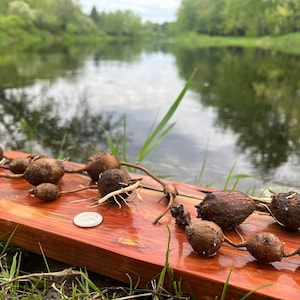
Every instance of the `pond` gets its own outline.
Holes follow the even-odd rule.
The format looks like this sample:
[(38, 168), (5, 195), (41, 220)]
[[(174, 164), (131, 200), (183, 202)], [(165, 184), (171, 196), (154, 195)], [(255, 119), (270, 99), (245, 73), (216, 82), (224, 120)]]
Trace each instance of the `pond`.
[[(50, 49), (37, 53), (1, 53), (0, 102), (1, 125), (0, 130), (1, 146), (6, 150), (44, 152), (56, 157), (62, 153), (74, 161), (84, 163), (89, 156), (98, 150), (109, 150), (103, 127), (113, 139), (120, 139), (120, 151), (126, 146), (127, 160), (134, 162), (149, 132), (163, 117), (177, 97), (195, 68), (197, 72), (191, 85), (179, 107), (171, 120), (175, 125), (164, 140), (140, 163), (158, 175), (179, 181), (223, 188), (229, 174), (242, 175), (237, 187), (243, 191), (259, 193), (263, 189), (280, 187), (297, 188), (300, 180), (299, 160), (300, 156), (300, 122), (300, 61), (298, 56), (257, 49), (229, 48), (206, 48), (190, 50), (172, 45), (161, 44), (157, 45), (129, 44), (104, 44), (95, 49), (84, 47), (73, 49)], [(233, 177), (228, 187), (236, 183)]]

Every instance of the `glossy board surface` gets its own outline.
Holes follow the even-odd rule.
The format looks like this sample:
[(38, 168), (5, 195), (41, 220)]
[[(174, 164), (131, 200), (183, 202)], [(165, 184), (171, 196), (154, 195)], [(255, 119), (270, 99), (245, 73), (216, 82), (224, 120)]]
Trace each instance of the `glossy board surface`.
[[(229, 299), (238, 299), (248, 292), (266, 284), (273, 284), (258, 290), (250, 299), (295, 299), (300, 295), (300, 255), (284, 258), (280, 261), (268, 264), (260, 264), (246, 251), (237, 249), (224, 243), (215, 256), (208, 258), (198, 256), (192, 249), (186, 238), (184, 230), (176, 225), (169, 212), (154, 226), (153, 221), (165, 208), (167, 204), (165, 200), (159, 201), (163, 195), (161, 187), (152, 178), (138, 174), (130, 174), (134, 178), (142, 178), (141, 201), (132, 194), (128, 197), (130, 208), (123, 203), (121, 209), (114, 203), (106, 204), (93, 209), (89, 207), (90, 201), (74, 203), (71, 200), (84, 199), (97, 195), (98, 191), (94, 189), (79, 192), (75, 194), (63, 195), (53, 202), (45, 203), (30, 195), (28, 191), (32, 186), (23, 179), (0, 178), (0, 234), (9, 234), (17, 227), (11, 243), (40, 254), (40, 245), (46, 256), (105, 275), (112, 278), (128, 283), (127, 273), (136, 281), (140, 275), (140, 286), (144, 288), (150, 280), (161, 271), (165, 263), (170, 229), (170, 245), (169, 262), (177, 279), (182, 278), (184, 289), (188, 292), (190, 288), (197, 299), (215, 299), (216, 296), (220, 297), (223, 287), (231, 268), (233, 268), (227, 294)], [(274, 232), (285, 244), (285, 250), (288, 251), (300, 247), (299, 232), (286, 230), (276, 224), (272, 218), (255, 212), (238, 228), (245, 239), (256, 232)], [(202, 191), (211, 191), (213, 190), (177, 182), (168, 181), (175, 185), (179, 193), (176, 202), (184, 205), (185, 210), (190, 211), (193, 222), (197, 221), (195, 204), (205, 195)], [(94, 211), (103, 215), (103, 222), (98, 226), (91, 228), (81, 228), (74, 225), (73, 220), (75, 215), (85, 211)], [(90, 185), (90, 180), (86, 175), (66, 173), (59, 184), (61, 190), (72, 190), (81, 185)], [(241, 241), (235, 231), (225, 231), (226, 236), (237, 242)], [(16, 152), (8, 152), (4, 154), (9, 157), (19, 157), (27, 154)], [(78, 168), (79, 164), (66, 162), (67, 168)], [(0, 173), (10, 173), (1, 168)]]

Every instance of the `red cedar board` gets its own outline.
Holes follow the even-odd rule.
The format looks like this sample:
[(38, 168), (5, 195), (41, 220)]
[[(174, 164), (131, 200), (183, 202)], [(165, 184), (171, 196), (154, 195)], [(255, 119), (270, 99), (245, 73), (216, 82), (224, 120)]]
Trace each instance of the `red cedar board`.
[[(194, 253), (187, 240), (183, 229), (175, 225), (175, 221), (168, 212), (157, 225), (152, 225), (153, 219), (162, 212), (166, 205), (165, 201), (158, 202), (162, 198), (161, 187), (149, 177), (131, 174), (134, 177), (142, 177), (142, 184), (148, 188), (141, 189), (142, 202), (130, 195), (130, 208), (123, 204), (121, 209), (113, 203), (90, 209), (89, 202), (71, 203), (74, 199), (84, 199), (97, 194), (97, 190), (90, 190), (62, 196), (52, 203), (44, 203), (29, 195), (28, 191), (31, 186), (23, 179), (14, 179), (0, 178), (1, 185), (0, 200), (0, 234), (10, 233), (18, 226), (11, 243), (33, 252), (40, 253), (40, 244), (46, 256), (75, 266), (84, 267), (91, 271), (128, 283), (127, 273), (135, 280), (140, 275), (140, 287), (144, 287), (153, 277), (159, 273), (165, 264), (168, 236), (168, 224), (171, 234), (169, 262), (177, 279), (182, 278), (184, 288), (187, 292), (190, 288), (197, 299), (213, 299), (221, 295), (224, 284), (232, 266), (233, 270), (231, 275), (227, 295), (231, 299), (236, 299), (264, 284), (272, 283), (272, 286), (263, 288), (256, 292), (252, 299), (296, 299), (300, 294), (300, 259), (298, 255), (265, 265), (259, 263), (246, 251), (238, 250), (226, 244), (222, 246), (216, 255), (210, 258), (202, 257)], [(299, 233), (283, 229), (273, 221), (271, 217), (254, 213), (238, 229), (245, 238), (254, 233), (266, 231), (275, 233), (285, 244), (285, 250), (289, 251), (300, 246)], [(104, 218), (103, 224), (93, 228), (78, 228), (73, 223), (73, 216), (84, 211), (98, 211)], [(88, 177), (80, 174), (65, 174), (60, 184), (61, 190), (71, 190), (81, 185), (87, 185), (91, 182)], [(198, 190), (211, 190), (183, 183), (169, 181), (175, 184), (179, 193), (199, 197), (205, 195)], [(198, 221), (194, 205), (200, 202), (196, 199), (181, 195), (176, 198), (178, 203), (183, 204), (186, 210), (191, 212), (193, 221)], [(226, 235), (236, 241), (240, 240), (234, 231), (225, 231)], [(19, 152), (7, 152), (5, 156), (14, 157), (27, 155)], [(68, 168), (76, 168), (83, 165), (67, 162)], [(0, 172), (9, 172), (3, 169)]]

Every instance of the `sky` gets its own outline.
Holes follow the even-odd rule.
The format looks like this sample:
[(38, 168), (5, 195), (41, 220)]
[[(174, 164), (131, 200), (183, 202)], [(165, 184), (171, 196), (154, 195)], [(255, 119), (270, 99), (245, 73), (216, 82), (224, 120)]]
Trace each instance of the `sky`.
[(180, 4), (181, 0), (147, 0), (143, 1), (139, 0), (76, 0), (84, 12), (89, 14), (93, 6), (95, 6), (98, 12), (106, 11), (125, 10), (130, 10), (136, 14), (142, 17), (143, 21), (150, 21), (158, 23), (162, 23), (168, 21), (174, 21), (176, 17), (176, 12)]

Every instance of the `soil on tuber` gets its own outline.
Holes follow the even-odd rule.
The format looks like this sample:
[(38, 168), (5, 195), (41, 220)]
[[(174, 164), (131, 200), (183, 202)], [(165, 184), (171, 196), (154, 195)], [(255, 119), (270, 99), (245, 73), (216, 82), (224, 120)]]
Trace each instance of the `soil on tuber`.
[(224, 242), (225, 242), (234, 247), (239, 248), (245, 247), (252, 256), (259, 262), (264, 264), (276, 261), (280, 261), (283, 257), (289, 257), (298, 254), (300, 255), (300, 247), (289, 252), (284, 252), (284, 244), (275, 234), (267, 232), (258, 233), (251, 236), (245, 241), (239, 243), (235, 243), (225, 236), (222, 230), (218, 225), (211, 221), (199, 221), (194, 223), (190, 223), (190, 216), (188, 212), (185, 212), (182, 205), (177, 205), (171, 208), (172, 215), (176, 220), (176, 224), (185, 229), (186, 235), (189, 242), (195, 252), (202, 256), (211, 256), (217, 252)]
[(278, 193), (271, 195), (272, 200), (269, 206), (269, 208), (275, 220), (281, 225), (290, 229), (299, 230), (300, 226), (300, 194), (291, 191), (286, 193)]
[(118, 159), (112, 154), (108, 152), (102, 151), (96, 153), (88, 158), (86, 165), (83, 167), (75, 170), (65, 169), (66, 172), (73, 173), (78, 173), (87, 172), (92, 181), (97, 182), (98, 182), (100, 174), (109, 169), (119, 168), (120, 167), (120, 163)]
[(237, 244), (230, 241), (226, 239), (226, 242), (235, 247), (245, 247), (252, 256), (257, 259), (258, 262), (263, 263), (268, 263), (277, 261), (281, 261), (283, 257), (289, 257), (300, 253), (300, 248), (298, 248), (289, 252), (284, 252), (284, 244), (275, 234), (268, 232), (260, 232), (262, 233), (257, 233), (251, 236), (245, 241)]
[(64, 168), (63, 163), (59, 160), (53, 158), (47, 157), (38, 158), (31, 160), (24, 173), (20, 174), (14, 174), (0, 173), (0, 177), (3, 177), (12, 179), (19, 178), (23, 178), (27, 180), (32, 185), (36, 186), (42, 183), (50, 183), (57, 184), (64, 175)]
[[(132, 180), (129, 174), (125, 171), (121, 169), (113, 168), (115, 169), (110, 169), (103, 172), (100, 176), (97, 184), (99, 192), (102, 197), (114, 191), (118, 190), (131, 184)], [(122, 193), (116, 196), (117, 201), (118, 200), (123, 200), (127, 198), (128, 194), (126, 193)]]
[(211, 221), (199, 221), (185, 227), (185, 230), (188, 241), (192, 247), (195, 252), (202, 256), (208, 257), (214, 255), (218, 251), (222, 244), (224, 240), (224, 235), (221, 228), (215, 223)]
[(253, 213), (256, 207), (255, 203), (250, 197), (243, 193), (238, 191), (232, 190), (225, 190), (221, 191), (211, 192), (206, 195), (203, 200), (200, 204), (196, 205), (197, 211), (197, 217), (206, 220), (212, 221), (219, 225), (223, 230), (234, 228), (238, 225), (242, 223), (245, 219)]
[(38, 185), (33, 187), (29, 190), (29, 193), (33, 196), (39, 199), (44, 202), (50, 202), (56, 200), (60, 195), (64, 195), (81, 191), (88, 189), (98, 188), (97, 187), (96, 185), (83, 187), (80, 187), (76, 189), (67, 191), (61, 191), (58, 186), (58, 185), (51, 183), (42, 183)]

